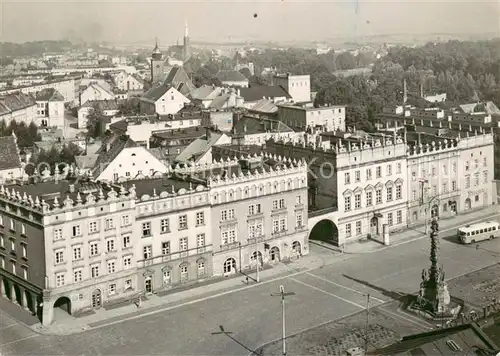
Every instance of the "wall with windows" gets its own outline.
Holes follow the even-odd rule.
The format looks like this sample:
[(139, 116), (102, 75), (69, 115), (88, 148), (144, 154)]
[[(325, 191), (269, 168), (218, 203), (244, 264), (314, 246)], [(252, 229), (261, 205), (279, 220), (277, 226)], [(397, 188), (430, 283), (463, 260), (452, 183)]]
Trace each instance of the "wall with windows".
[(357, 143), (347, 143), (338, 147), (337, 162), (337, 177), (339, 196), (339, 244), (348, 243), (369, 236), (375, 237), (383, 234), (384, 225), (386, 224), (389, 231), (406, 228), (407, 180), (406, 153), (406, 146), (401, 138), (384, 137), (386, 138), (376, 138), (369, 143), (361, 141)]
[(158, 190), (156, 198), (138, 201), (136, 209), (137, 221), (134, 230), (135, 242), (134, 240), (135, 251), (138, 261), (140, 288), (147, 293), (162, 291), (182, 283), (188, 283), (202, 280), (212, 275), (212, 264), (211, 213), (209, 203), (208, 192), (200, 185), (196, 190), (190, 192), (182, 188), (177, 190), (177, 194)]
[(287, 259), (297, 255), (308, 253), (307, 204), (307, 167), (304, 163), (280, 170), (251, 174), (245, 177), (233, 177), (232, 179), (211, 181), (210, 199), (212, 207), (212, 234), (214, 249), (213, 264), (213, 275), (231, 274), (240, 269), (244, 270), (255, 266), (257, 260), (263, 263)]
[(114, 200), (102, 199), (94, 203), (81, 204), (78, 208), (67, 211), (55, 209), (44, 216), (45, 233), (46, 289), (50, 290), (50, 294), (44, 296), (44, 318), (51, 321), (54, 313), (51, 307), (59, 297), (69, 297), (72, 312), (98, 307), (108, 302), (123, 298), (129, 298), (137, 293), (136, 261), (133, 248), (133, 236), (135, 197), (127, 196)]

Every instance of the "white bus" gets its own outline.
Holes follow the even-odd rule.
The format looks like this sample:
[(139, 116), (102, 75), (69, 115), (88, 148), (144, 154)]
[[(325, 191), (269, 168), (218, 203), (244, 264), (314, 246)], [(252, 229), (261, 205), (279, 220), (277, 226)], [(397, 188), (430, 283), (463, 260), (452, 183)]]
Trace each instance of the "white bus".
[(500, 237), (500, 223), (492, 221), (488, 221), (475, 224), (467, 225), (463, 227), (458, 228), (457, 235), (460, 241), (465, 244), (468, 244), (490, 239), (490, 240), (495, 238)]

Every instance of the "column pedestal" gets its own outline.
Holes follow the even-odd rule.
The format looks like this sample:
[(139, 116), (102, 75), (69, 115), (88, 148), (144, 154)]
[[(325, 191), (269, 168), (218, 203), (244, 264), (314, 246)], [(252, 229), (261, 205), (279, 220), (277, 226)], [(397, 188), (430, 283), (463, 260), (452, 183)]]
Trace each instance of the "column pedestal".
[(27, 291), (23, 288), (21, 288), (21, 303), (24, 310), (29, 311), (29, 306), (26, 294)]
[(42, 325), (46, 326), (51, 324), (53, 320), (53, 313), (54, 315), (53, 307), (52, 303), (49, 298), (43, 298), (42, 313)]
[(17, 297), (14, 285), (12, 282), (10, 285), (10, 300), (15, 304), (19, 305), (18, 300), (17, 302)]
[(7, 298), (7, 295), (4, 282), (5, 277), (2, 277), (0, 280), (0, 293), (2, 297)]

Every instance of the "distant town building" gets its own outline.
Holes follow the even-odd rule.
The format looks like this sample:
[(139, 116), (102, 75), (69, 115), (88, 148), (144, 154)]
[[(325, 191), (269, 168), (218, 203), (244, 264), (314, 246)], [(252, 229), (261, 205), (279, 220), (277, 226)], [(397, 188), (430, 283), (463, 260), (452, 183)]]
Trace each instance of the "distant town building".
[(290, 94), (294, 102), (300, 103), (301, 102), (311, 102), (311, 92), (310, 75), (293, 75), (289, 73), (285, 74), (278, 74), (273, 77), (273, 85), (284, 88), (285, 91)]
[(35, 99), (37, 106), (37, 126), (44, 127), (57, 127), (62, 128), (65, 126), (64, 117), (64, 97), (56, 90), (52, 88), (48, 88), (36, 93)]

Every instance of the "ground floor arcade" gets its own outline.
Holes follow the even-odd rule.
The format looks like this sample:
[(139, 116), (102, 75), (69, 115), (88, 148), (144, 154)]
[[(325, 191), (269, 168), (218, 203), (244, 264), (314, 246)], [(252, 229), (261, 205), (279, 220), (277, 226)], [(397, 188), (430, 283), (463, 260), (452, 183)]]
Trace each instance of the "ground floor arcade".
[(16, 276), (6, 275), (0, 275), (0, 289), (1, 297), (9, 300), (13, 303), (18, 305), (25, 310), (33, 315), (41, 316), (40, 310), (42, 301), (41, 295), (43, 291)]

